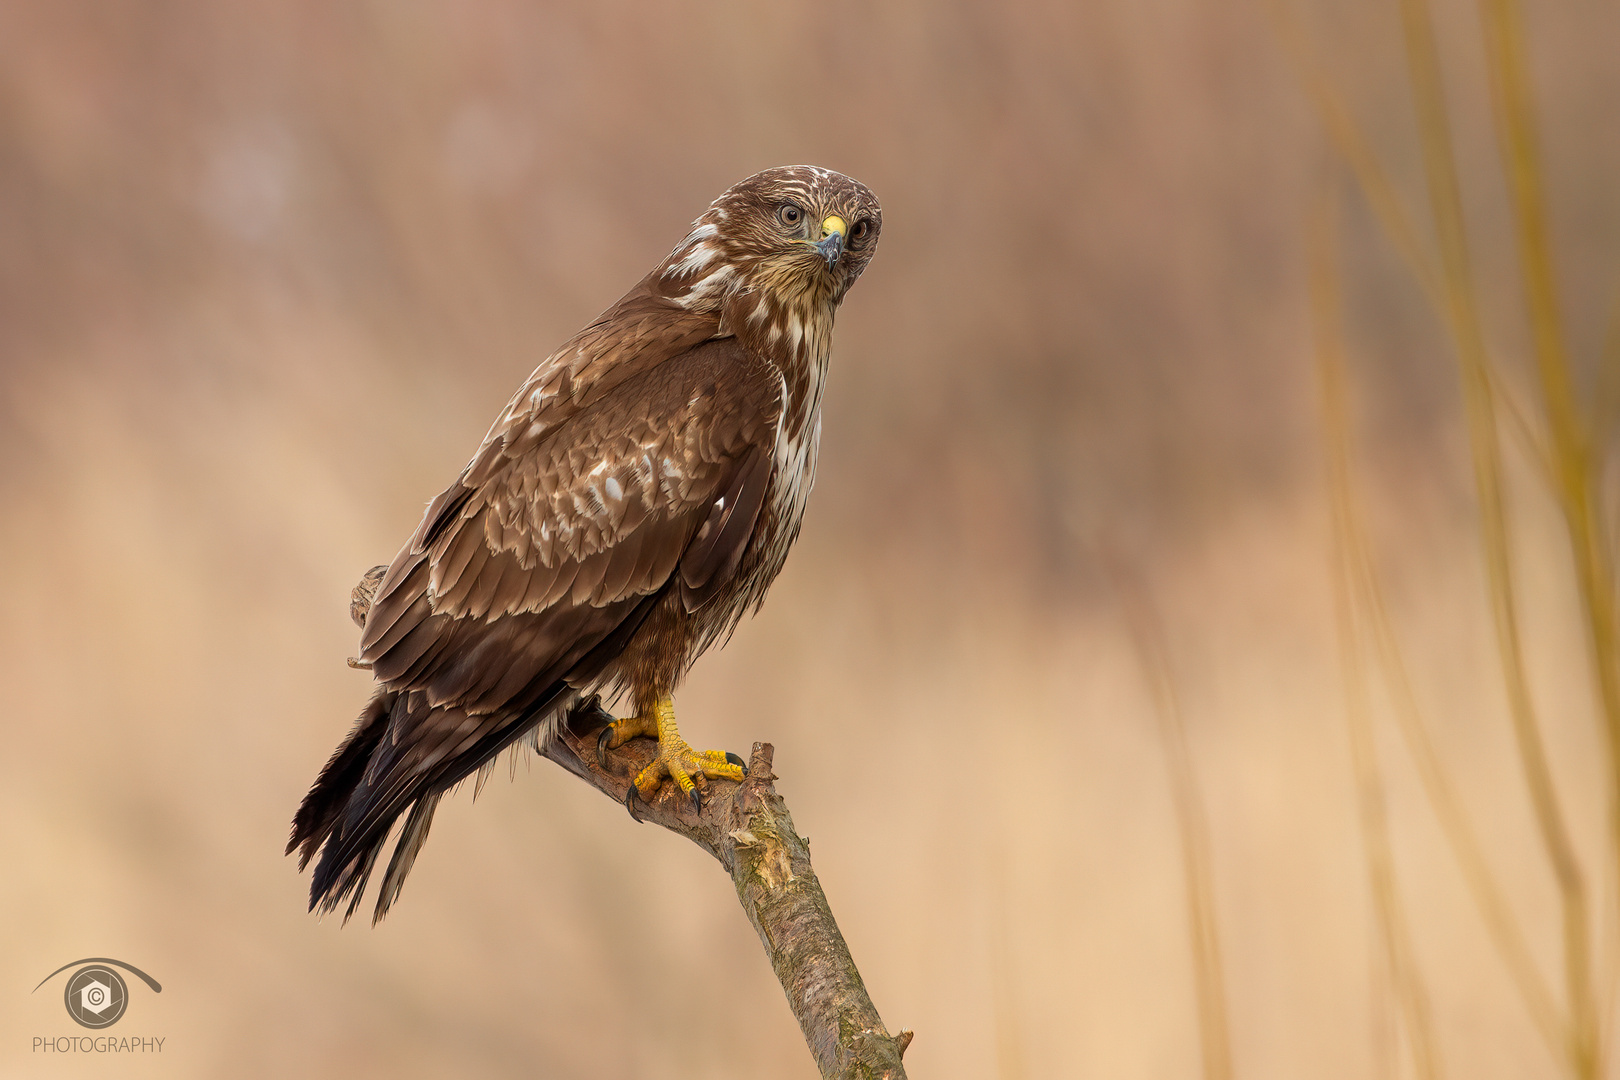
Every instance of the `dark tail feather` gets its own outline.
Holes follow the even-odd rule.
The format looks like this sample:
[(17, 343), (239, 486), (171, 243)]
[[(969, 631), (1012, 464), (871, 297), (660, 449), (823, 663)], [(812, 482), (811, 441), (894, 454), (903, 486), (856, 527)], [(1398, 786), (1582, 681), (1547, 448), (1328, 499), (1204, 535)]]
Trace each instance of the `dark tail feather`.
[[(380, 692), (371, 701), (352, 735), (318, 779), (307, 800), (309, 831), (301, 840), (301, 858), (306, 861), (318, 851), (311, 882), (310, 910), (326, 914), (348, 899), (344, 922), (353, 915), (364, 894), (367, 881), (398, 817), (415, 802), (417, 811), (410, 819), (419, 832), (416, 848), (426, 836), (426, 822), (418, 820), (423, 811), (428, 819), (437, 800), (430, 775), (418, 774), (408, 762), (412, 747), (400, 741), (398, 731), (411, 727), (411, 705), (430, 712), (424, 701), (400, 693)], [(396, 870), (401, 860), (397, 854), (388, 872), (395, 896), (399, 888)], [(299, 821), (295, 818), (295, 838), (300, 836)], [(402, 868), (407, 872), (414, 852)], [(379, 904), (378, 919), (387, 905)]]
[[(337, 872), (328, 873), (334, 879), (322, 888), (320, 869), (326, 865), (326, 856), (318, 866), (315, 881), (312, 885), (311, 910), (318, 909), (323, 915), (332, 911), (347, 895), (350, 899), (342, 920), (345, 924), (353, 915), (363, 896), (367, 881), (388, 834), (386, 826), (377, 836)], [(333, 853), (329, 847), (328, 858)]]
[(300, 851), (298, 867), (301, 872), (325, 840), (331, 835), (351, 796), (360, 784), (373, 754), (386, 731), (395, 695), (384, 692), (373, 696), (348, 737), (335, 752), (302, 802), (294, 818), (292, 833), (285, 853), (290, 854), (296, 849)]
[(398, 839), (379, 892), (377, 903), (373, 918), (373, 926), (381, 921), (398, 896), (423, 844), (426, 840), (434, 812), (443, 791), (432, 791), (422, 796), (415, 802)]
[(348, 899), (344, 922), (356, 911), (379, 854), (400, 815), (409, 810), (380, 889), (373, 924), (381, 920), (397, 898), (427, 836), (441, 794), (495, 759), (520, 737), (536, 729), (554, 711), (566, 708), (572, 699), (566, 685), (557, 681), (540, 694), (538, 702), (509, 722), (495, 725), (468, 750), (421, 772), (407, 762), (411, 748), (388, 731), (421, 729), (423, 717), (409, 715), (413, 703), (423, 712), (433, 711), (419, 695), (382, 692), (373, 697), (351, 734), (327, 764), (295, 816), (288, 852), (299, 850), (301, 870), (318, 853), (311, 881), (310, 909), (326, 914)]
[(297, 811), (287, 853), (298, 850), (301, 871), (319, 851), (320, 855), (312, 880), (309, 910), (330, 913), (346, 898), (351, 899), (343, 920), (351, 918), (364, 892), (364, 888), (396, 815), (388, 815), (379, 828), (372, 828), (352, 843), (346, 835), (345, 824), (351, 824), (357, 798), (365, 802), (366, 775), (375, 763), (401, 695), (381, 691), (371, 698), (351, 733), (328, 762)]

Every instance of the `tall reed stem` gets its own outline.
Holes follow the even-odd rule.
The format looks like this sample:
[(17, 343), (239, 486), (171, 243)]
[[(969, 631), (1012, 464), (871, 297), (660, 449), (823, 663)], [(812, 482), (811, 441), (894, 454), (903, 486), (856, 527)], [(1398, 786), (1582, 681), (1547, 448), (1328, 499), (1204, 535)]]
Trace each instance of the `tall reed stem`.
[(1313, 250), (1312, 294), (1328, 479), (1333, 526), (1335, 609), (1346, 702), (1346, 720), (1355, 778), (1357, 802), (1379, 942), (1391, 978), (1418, 1076), (1430, 1080), (1442, 1076), (1442, 1060), (1433, 1028), (1429, 995), (1418, 966), (1396, 880), (1384, 789), (1370, 714), (1357, 599), (1361, 560), (1349, 472), (1349, 427), (1338, 324), (1338, 292), (1333, 272), (1331, 208), (1323, 207)]
[(1464, 404), (1477, 490), (1489, 596), (1518, 749), (1540, 834), (1558, 886), (1563, 915), (1565, 972), (1570, 1020), (1567, 1036), (1570, 1067), (1582, 1078), (1597, 1077), (1597, 1033), (1591, 976), (1588, 902), (1581, 869), (1558, 802), (1526, 676), (1512, 571), (1493, 389), (1474, 297), (1461, 197), (1441, 79), (1438, 50), (1427, 0), (1401, 0), (1401, 12), (1430, 196), (1440, 247), (1443, 276), (1462, 376)]
[[(1597, 501), (1597, 477), (1592, 442), (1584, 428), (1577, 404), (1558, 308), (1556, 278), (1537, 147), (1532, 93), (1524, 49), (1526, 35), (1516, 0), (1481, 0), (1494, 110), (1515, 217), (1526, 301), (1553, 456), (1555, 489), (1567, 527), (1608, 746), (1611, 814), (1620, 815), (1620, 674), (1617, 669), (1613, 566)], [(1617, 863), (1620, 867), (1620, 818), (1611, 825)]]

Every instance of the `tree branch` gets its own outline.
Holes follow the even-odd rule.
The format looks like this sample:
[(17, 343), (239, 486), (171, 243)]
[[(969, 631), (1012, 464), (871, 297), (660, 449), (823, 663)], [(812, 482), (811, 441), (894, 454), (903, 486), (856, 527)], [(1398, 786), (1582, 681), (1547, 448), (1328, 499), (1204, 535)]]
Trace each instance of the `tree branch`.
[[(889, 1034), (870, 999), (812, 867), (807, 841), (795, 832), (789, 811), (773, 787), (773, 745), (755, 742), (745, 781), (708, 780), (701, 810), (663, 789), (652, 804), (636, 802), (637, 817), (682, 835), (713, 855), (730, 874), (741, 905), (758, 935), (825, 1080), (906, 1080), (902, 1057), (913, 1033)], [(639, 738), (608, 752), (606, 769), (596, 762), (597, 733), (613, 719), (594, 697), (571, 714), (540, 753), (623, 805), (633, 776), (653, 760), (654, 743)]]

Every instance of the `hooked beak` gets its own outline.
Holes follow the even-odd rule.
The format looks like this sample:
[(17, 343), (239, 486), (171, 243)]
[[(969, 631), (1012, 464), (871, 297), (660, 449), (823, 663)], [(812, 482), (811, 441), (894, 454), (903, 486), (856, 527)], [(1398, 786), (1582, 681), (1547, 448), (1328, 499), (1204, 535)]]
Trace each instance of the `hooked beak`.
[(821, 241), (812, 243), (812, 247), (825, 260), (828, 271), (834, 268), (843, 252), (847, 226), (843, 219), (836, 215), (830, 215), (822, 222), (823, 234)]

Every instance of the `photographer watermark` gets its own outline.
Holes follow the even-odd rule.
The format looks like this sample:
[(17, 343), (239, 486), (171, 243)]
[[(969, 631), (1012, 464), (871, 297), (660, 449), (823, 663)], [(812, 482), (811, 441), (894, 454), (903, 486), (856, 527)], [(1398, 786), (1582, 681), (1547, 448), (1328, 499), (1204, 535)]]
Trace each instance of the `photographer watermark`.
[(64, 995), (67, 1012), (77, 1023), (89, 1028), (106, 1028), (117, 1022), (123, 1015), (128, 1003), (127, 986), (121, 976), (109, 966), (94, 965), (82, 968), (68, 979)]
[[(124, 1016), (130, 1001), (129, 985), (116, 968), (121, 968), (138, 977), (155, 993), (161, 993), (162, 987), (155, 979), (130, 964), (110, 958), (86, 958), (61, 966), (34, 987), (35, 992), (57, 975), (71, 968), (78, 968), (67, 978), (64, 990), (64, 1002), (68, 1015), (82, 1027), (96, 1030), (110, 1028)], [(58, 1053), (161, 1053), (164, 1039), (160, 1037), (62, 1035), (33, 1037), (33, 1052)]]

